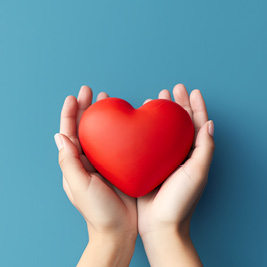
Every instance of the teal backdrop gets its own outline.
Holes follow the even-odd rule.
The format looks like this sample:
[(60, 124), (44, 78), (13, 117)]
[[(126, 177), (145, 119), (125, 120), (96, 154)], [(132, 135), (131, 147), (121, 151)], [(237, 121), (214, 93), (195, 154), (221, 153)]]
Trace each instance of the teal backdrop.
[[(66, 1), (0, 0), (0, 111), (1, 117), (0, 148), (0, 266), (11, 267), (75, 266), (88, 242), (86, 226), (82, 217), (71, 204), (63, 191), (61, 173), (57, 160), (57, 151), (53, 137), (59, 129), (60, 111), (65, 97), (70, 94), (77, 96), (80, 86), (86, 84), (94, 90), (94, 100), (98, 92), (105, 91), (111, 96), (123, 98), (137, 108), (148, 98), (157, 98), (158, 92), (163, 89), (171, 90), (176, 83), (184, 83), (190, 93), (195, 88), (200, 89), (206, 102), (210, 119), (214, 120), (216, 149), (207, 187), (192, 219), (192, 239), (205, 266), (267, 266), (267, 214), (266, 210), (267, 200), (267, 145), (266, 141), (267, 121), (267, 79), (266, 56), (267, 1), (252, 0), (154, 1)], [(138, 238), (134, 255), (130, 266), (149, 266), (140, 238)]]

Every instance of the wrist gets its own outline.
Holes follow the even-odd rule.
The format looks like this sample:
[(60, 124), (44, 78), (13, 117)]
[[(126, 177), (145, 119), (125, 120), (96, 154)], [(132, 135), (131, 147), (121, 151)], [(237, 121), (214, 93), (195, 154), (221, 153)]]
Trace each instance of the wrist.
[(89, 233), (89, 246), (96, 247), (102, 247), (110, 251), (116, 252), (118, 251), (133, 252), (134, 250), (137, 235), (133, 233), (127, 233), (129, 234), (121, 233), (111, 233), (105, 232), (107, 233)]
[(90, 237), (88, 246), (92, 254), (96, 257), (97, 252), (102, 263), (98, 266), (109, 266), (107, 267), (116, 266), (129, 266), (132, 257), (134, 252), (135, 243), (135, 239), (131, 237), (113, 236), (107, 236), (100, 235), (93, 237), (95, 238)]
[(141, 236), (151, 267), (162, 266), (180, 266), (187, 267), (185, 266), (195, 267), (202, 266), (200, 259), (191, 240), (189, 232), (185, 231), (180, 231), (176, 228), (171, 226), (170, 227), (160, 228), (146, 233)]
[(116, 266), (120, 267), (129, 266), (134, 250), (136, 237), (132, 233), (125, 237), (123, 234), (107, 233), (94, 233), (89, 233), (89, 242), (77, 266), (78, 267), (94, 266), (96, 267), (100, 266), (103, 267), (107, 266), (108, 267)]

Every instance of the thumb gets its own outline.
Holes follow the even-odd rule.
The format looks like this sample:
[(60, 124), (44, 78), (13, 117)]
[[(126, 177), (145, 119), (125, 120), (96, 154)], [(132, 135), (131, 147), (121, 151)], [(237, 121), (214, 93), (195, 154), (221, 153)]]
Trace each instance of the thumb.
[(196, 138), (195, 147), (190, 158), (185, 162), (184, 166), (189, 176), (193, 179), (198, 180), (195, 182), (203, 182), (207, 178), (212, 159), (214, 150), (215, 149), (215, 145), (213, 137), (214, 129), (214, 123), (210, 120), (205, 123), (200, 129), (198, 133)]
[(74, 197), (75, 195), (85, 191), (88, 187), (90, 182), (90, 175), (86, 172), (80, 159), (78, 150), (71, 140), (66, 136), (62, 134), (56, 134), (54, 138), (57, 146), (59, 150), (59, 156), (58, 158), (60, 167)]

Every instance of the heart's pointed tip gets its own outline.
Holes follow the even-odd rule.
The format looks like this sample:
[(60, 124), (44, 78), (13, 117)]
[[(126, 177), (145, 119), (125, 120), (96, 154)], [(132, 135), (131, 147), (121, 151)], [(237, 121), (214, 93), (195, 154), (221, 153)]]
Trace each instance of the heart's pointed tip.
[(137, 198), (145, 196), (147, 193), (143, 194), (135, 194), (127, 193), (129, 194), (124, 193), (127, 195), (134, 198)]
[(129, 187), (128, 189), (123, 191), (124, 190), (120, 190), (123, 192), (127, 195), (131, 197), (136, 198), (142, 197), (148, 194), (152, 191), (154, 191), (150, 189), (150, 191), (147, 191), (143, 192), (145, 191), (140, 192), (140, 190), (136, 190), (133, 192), (129, 192)]

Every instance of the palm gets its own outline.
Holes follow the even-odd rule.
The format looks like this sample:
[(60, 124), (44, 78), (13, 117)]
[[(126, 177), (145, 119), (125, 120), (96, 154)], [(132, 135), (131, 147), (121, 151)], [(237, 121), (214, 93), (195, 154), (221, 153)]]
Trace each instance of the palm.
[[(173, 92), (175, 101), (187, 110), (194, 123), (196, 134), (192, 149), (185, 163), (177, 168), (162, 185), (160, 188), (157, 188), (149, 194), (143, 197), (139, 198), (137, 203), (138, 209), (138, 226), (140, 234), (144, 234), (147, 232), (166, 224), (182, 222), (192, 215), (192, 212), (205, 186), (207, 174), (203, 173), (204, 169), (199, 164), (197, 153), (193, 152), (201, 149), (198, 145), (198, 133), (201, 127), (208, 119), (205, 103), (198, 89), (191, 93), (190, 100), (188, 93), (183, 85), (175, 85)], [(159, 98), (171, 99), (170, 93), (164, 90), (159, 93)]]
[[(73, 196), (71, 188), (67, 182), (67, 180), (63, 175), (63, 186), (65, 191), (73, 205), (81, 212), (88, 224), (88, 225), (98, 229), (98, 231), (119, 229), (127, 231), (133, 230), (138, 227), (136, 226), (137, 218), (136, 199), (129, 197), (120, 191), (104, 179), (95, 169), (83, 153), (79, 141), (77, 134), (77, 130), (81, 116), (86, 109), (91, 105), (92, 99), (92, 90), (88, 87), (84, 86), (81, 88), (77, 101), (76, 98), (71, 96), (66, 99), (61, 114), (61, 119), (60, 132), (69, 138), (75, 146), (78, 152), (79, 159), (76, 163), (80, 165), (80, 170), (78, 179), (90, 180), (83, 189), (84, 189), (82, 194), (80, 194), (83, 200), (78, 203)], [(108, 97), (108, 95), (104, 93), (99, 93), (97, 100), (98, 100)]]

